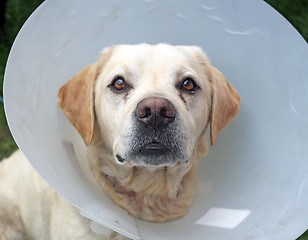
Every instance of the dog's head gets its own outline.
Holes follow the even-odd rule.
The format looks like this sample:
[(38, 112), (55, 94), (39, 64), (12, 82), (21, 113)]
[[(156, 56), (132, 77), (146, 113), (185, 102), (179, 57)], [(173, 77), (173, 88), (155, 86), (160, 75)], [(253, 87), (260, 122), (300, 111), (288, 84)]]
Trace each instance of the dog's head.
[(63, 86), (59, 92), (59, 106), (81, 135), (86, 145), (91, 143), (95, 126), (98, 125), (104, 142), (112, 152), (115, 161), (120, 164), (129, 164), (133, 166), (172, 166), (178, 164), (188, 164), (196, 152), (200, 139), (205, 139), (206, 129), (210, 124), (211, 145), (215, 144), (218, 132), (222, 129), (234, 118), (238, 111), (240, 98), (237, 92), (217, 69), (211, 66), (206, 56), (199, 47), (189, 46), (173, 46), (162, 44), (153, 46), (145, 44), (132, 46), (122, 45), (106, 48), (97, 62), (86, 67)]

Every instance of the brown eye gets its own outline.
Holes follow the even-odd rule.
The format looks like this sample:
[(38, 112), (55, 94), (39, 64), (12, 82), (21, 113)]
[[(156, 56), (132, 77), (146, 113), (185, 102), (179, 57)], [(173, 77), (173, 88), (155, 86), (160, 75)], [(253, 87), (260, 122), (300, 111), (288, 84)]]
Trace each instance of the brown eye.
[(184, 79), (184, 80), (182, 84), (182, 89), (186, 91), (191, 92), (196, 90), (196, 85), (193, 79), (189, 78), (188, 78)]
[(113, 82), (111, 86), (112, 86), (113, 90), (117, 91), (121, 91), (126, 89), (127, 87), (126, 81), (125, 81), (123, 77), (117, 77)]

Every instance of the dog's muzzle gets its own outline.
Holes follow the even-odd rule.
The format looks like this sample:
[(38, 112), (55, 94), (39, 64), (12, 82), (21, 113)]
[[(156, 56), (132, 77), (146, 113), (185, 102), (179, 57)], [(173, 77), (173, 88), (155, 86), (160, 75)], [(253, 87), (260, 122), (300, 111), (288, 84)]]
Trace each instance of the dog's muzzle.
[(186, 135), (178, 116), (176, 109), (172, 103), (168, 99), (160, 97), (147, 97), (139, 102), (133, 115), (133, 129), (127, 142), (129, 151), (123, 156), (117, 156), (118, 160), (122, 162), (129, 159), (133, 165), (143, 165), (162, 166), (173, 165), (180, 161), (183, 162), (187, 162), (188, 158), (185, 143), (186, 145)]

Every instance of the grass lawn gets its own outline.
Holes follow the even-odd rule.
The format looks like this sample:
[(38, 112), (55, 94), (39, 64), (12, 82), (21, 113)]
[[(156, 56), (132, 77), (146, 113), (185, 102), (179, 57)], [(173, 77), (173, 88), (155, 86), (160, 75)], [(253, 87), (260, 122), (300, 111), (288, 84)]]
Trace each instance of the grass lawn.
[(11, 46), (19, 30), (28, 17), (34, 10), (38, 6), (44, 1), (40, 0), (7, 0), (4, 24), (1, 29), (0, 25), (0, 160), (10, 155), (17, 147), (14, 141), (11, 136), (10, 132), (7, 126), (6, 117), (5, 119), (3, 104), (2, 105), (3, 80), (4, 72), (7, 59)]
[[(43, 0), (7, 0), (4, 26), (0, 31), (0, 160), (5, 157), (9, 156), (17, 147), (9, 132), (4, 114), (3, 104), (1, 103), (2, 99), (2, 85), (5, 65), (6, 63), (8, 54), (15, 37), (22, 25), (28, 17)], [(308, 0), (265, 0), (290, 21), (308, 42)], [(308, 240), (308, 231), (297, 239), (300, 240)]]

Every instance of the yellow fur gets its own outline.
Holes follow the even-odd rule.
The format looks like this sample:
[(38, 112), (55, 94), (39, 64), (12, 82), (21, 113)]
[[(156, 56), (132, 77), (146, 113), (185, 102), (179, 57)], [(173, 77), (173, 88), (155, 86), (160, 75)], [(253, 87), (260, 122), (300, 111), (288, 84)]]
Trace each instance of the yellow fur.
[[(163, 44), (153, 46), (143, 44), (135, 46), (116, 46), (105, 49), (97, 62), (86, 67), (63, 86), (59, 92), (59, 106), (80, 134), (88, 148), (88, 163), (99, 185), (115, 202), (134, 216), (149, 221), (161, 222), (185, 215), (194, 197), (195, 169), (199, 161), (207, 152), (207, 129), (210, 124), (212, 145), (214, 145), (219, 131), (229, 123), (237, 114), (240, 98), (235, 89), (229, 84), (218, 70), (213, 68), (200, 48), (180, 46), (176, 47)], [(21, 152), (18, 151), (0, 164), (0, 240), (43, 239), (111, 239), (118, 240), (126, 238), (114, 232), (104, 235), (97, 235), (90, 229), (90, 221), (80, 215), (77, 209), (52, 190), (31, 166)], [(178, 130), (184, 133), (186, 143), (181, 145), (181, 152), (190, 159), (180, 159), (174, 164), (163, 164), (156, 166), (150, 166), (146, 164), (136, 164), (129, 160), (121, 164), (117, 160), (116, 154), (125, 155), (129, 149), (128, 140), (132, 140), (130, 133), (134, 120), (133, 114), (139, 101), (149, 96), (161, 97), (171, 101), (178, 113)], [(124, 95), (112, 93), (108, 86), (116, 74), (124, 75), (134, 87), (133, 90)], [(187, 76), (193, 76), (200, 86), (198, 93), (194, 95), (181, 94), (176, 87)]]

